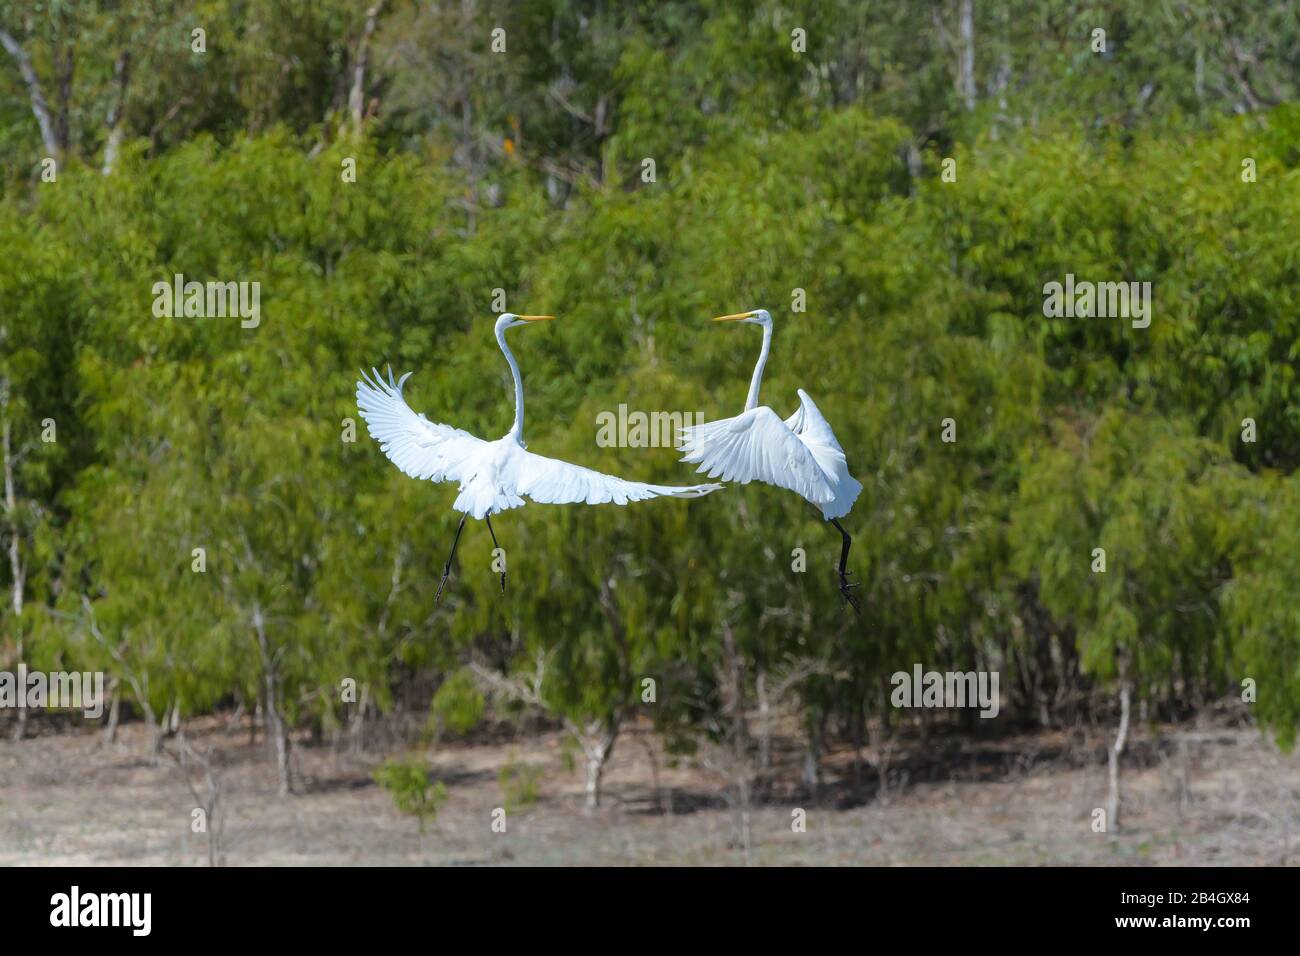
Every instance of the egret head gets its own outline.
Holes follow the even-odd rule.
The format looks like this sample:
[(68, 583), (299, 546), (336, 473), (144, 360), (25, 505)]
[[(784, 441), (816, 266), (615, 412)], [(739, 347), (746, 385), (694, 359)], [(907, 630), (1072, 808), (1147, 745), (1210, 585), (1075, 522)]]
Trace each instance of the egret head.
[(749, 311), (716, 317), (712, 320), (716, 322), (733, 321), (744, 322), (769, 327), (773, 324), (770, 313), (764, 309), (758, 309)]
[(512, 313), (504, 313), (499, 316), (495, 327), (498, 332), (505, 329), (529, 323), (554, 320), (554, 316), (546, 315), (519, 315)]

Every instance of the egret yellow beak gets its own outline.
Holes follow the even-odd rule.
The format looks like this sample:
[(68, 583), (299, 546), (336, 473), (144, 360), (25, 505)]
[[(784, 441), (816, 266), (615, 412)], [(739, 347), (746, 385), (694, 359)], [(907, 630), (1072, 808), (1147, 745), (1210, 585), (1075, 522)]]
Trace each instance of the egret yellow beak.
[(755, 315), (755, 311), (749, 311), (733, 314), (717, 317), (712, 320), (716, 322), (731, 321), (736, 321), (746, 319)]
[(554, 320), (555, 317), (550, 315), (518, 315), (517, 318), (522, 321), (532, 322), (547, 321)]

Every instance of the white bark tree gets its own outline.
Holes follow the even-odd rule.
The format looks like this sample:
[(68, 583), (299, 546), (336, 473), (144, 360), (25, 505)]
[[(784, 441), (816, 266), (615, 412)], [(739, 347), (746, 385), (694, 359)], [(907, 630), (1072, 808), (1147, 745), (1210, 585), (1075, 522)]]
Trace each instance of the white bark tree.
[(56, 159), (61, 158), (66, 144), (60, 139), (58, 128), (38, 76), (29, 55), (19, 42), (11, 34), (4, 30), (0, 30), (0, 43), (17, 65), (24, 84), (27, 88), (30, 107), (39, 125), (43, 146), (47, 155)]
[(1119, 762), (1126, 745), (1130, 715), (1131, 699), (1131, 683), (1122, 676), (1119, 690), (1120, 712), (1120, 719), (1116, 737), (1108, 752), (1108, 789), (1106, 825), (1109, 832), (1118, 832), (1121, 826), (1120, 819), (1121, 798), (1120, 787), (1120, 769)]
[(282, 690), (278, 654), (268, 638), (265, 618), (260, 604), (254, 603), (250, 622), (262, 668), (264, 714), (269, 742), (273, 750), (278, 786), (278, 794), (282, 797), (289, 795), (292, 788), (290, 750), (291, 742), (288, 724), (282, 710), (281, 695)]
[(976, 103), (974, 18), (974, 0), (961, 0), (959, 24), (960, 43), (959, 48), (958, 87), (967, 111), (974, 110)]
[[(201, 753), (189, 742), (183, 732), (177, 732), (177, 750), (168, 752), (184, 781), (198, 809), (203, 811), (208, 866), (213, 867), (221, 865), (224, 844), (225, 822), (225, 813), (222, 799), (223, 784), (219, 762), (220, 754), (211, 745)], [(196, 785), (191, 775), (192, 769), (198, 769), (202, 782)]]
[[(755, 785), (763, 768), (764, 738), (769, 735), (774, 713), (795, 702), (799, 685), (810, 676), (831, 673), (826, 662), (814, 659), (792, 660), (774, 680), (764, 671), (753, 680), (755, 687), (751, 694), (746, 664), (730, 622), (724, 622), (722, 629), (722, 656), (716, 668), (716, 685), (720, 693), (720, 704), (704, 722), (701, 740), (701, 764), (733, 786), (739, 839), (746, 867), (752, 863), (752, 807)], [(755, 720), (759, 725), (758, 739), (750, 729)]]
[(354, 134), (359, 135), (366, 115), (365, 100), (365, 78), (369, 60), (371, 40), (384, 5), (384, 0), (379, 0), (366, 10), (366, 18), (362, 34), (358, 44), (353, 67), (353, 80), (348, 99), (348, 103)]
[(501, 699), (520, 702), (559, 716), (563, 727), (577, 742), (584, 755), (584, 805), (589, 812), (599, 807), (602, 793), (603, 775), (613, 751), (624, 717), (623, 709), (615, 707), (609, 714), (578, 718), (559, 710), (547, 702), (542, 689), (546, 667), (546, 657), (539, 652), (533, 673), (526, 676), (510, 676), (491, 669), (478, 662), (471, 662), (468, 668), (485, 691)]
[[(22, 663), (25, 654), (23, 624), (24, 599), (26, 568), (22, 552), (23, 531), (19, 517), (16, 487), (17, 451), (14, 446), (9, 410), (10, 382), (6, 379), (0, 379), (0, 467), (3, 471), (3, 498), (4, 530), (8, 539), (6, 549), (11, 580), (10, 597), (16, 640), (16, 655), (18, 663)], [(27, 708), (18, 708), (14, 739), (19, 740), (25, 736)]]
[(125, 113), (131, 66), (130, 54), (124, 51), (115, 59), (114, 70), (115, 91), (107, 113), (106, 121), (108, 132), (105, 144), (101, 170), (104, 175), (110, 174), (114, 167), (126, 130)]

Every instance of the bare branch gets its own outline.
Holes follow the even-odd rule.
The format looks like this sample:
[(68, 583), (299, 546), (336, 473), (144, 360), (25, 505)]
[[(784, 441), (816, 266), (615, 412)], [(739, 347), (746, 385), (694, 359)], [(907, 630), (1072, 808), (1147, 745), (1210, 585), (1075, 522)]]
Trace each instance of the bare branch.
[(539, 655), (538, 668), (531, 681), (505, 675), (484, 666), (476, 661), (469, 662), (468, 668), (484, 689), (504, 698), (540, 707), (544, 707), (540, 694), (540, 688), (544, 665), (544, 659)]
[(130, 72), (130, 53), (125, 51), (117, 56), (114, 67), (114, 75), (116, 86), (116, 95), (109, 108), (107, 116), (108, 135), (104, 150), (102, 172), (105, 176), (112, 172), (125, 132), (124, 116)]
[(13, 36), (4, 30), (0, 30), (0, 43), (17, 63), (24, 82), (27, 86), (31, 108), (38, 122), (45, 150), (50, 157), (61, 158), (62, 151), (60, 144), (45, 96), (30, 58)]
[(354, 132), (359, 135), (365, 118), (364, 101), (365, 73), (368, 65), (370, 40), (375, 29), (377, 20), (385, 1), (379, 0), (367, 10), (364, 30), (358, 46), (353, 82), (349, 96), (349, 106)]

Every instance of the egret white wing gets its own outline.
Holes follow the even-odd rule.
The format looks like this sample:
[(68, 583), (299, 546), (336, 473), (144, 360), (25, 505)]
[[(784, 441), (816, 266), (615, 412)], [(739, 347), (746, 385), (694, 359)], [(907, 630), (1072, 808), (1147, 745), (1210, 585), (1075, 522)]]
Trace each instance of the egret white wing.
[(415, 413), (404, 400), (402, 386), (411, 373), (407, 373), (394, 383), (390, 367), (387, 382), (372, 368), (373, 379), (362, 372), (362, 378), (357, 384), (357, 405), (372, 437), (379, 442), (384, 453), (409, 477), (437, 481), (463, 481), (475, 472), (478, 457), (488, 443), (462, 430), (430, 421), (422, 414)]
[(619, 505), (660, 496), (680, 498), (697, 498), (723, 487), (720, 483), (689, 486), (667, 486), (630, 481), (559, 460), (545, 457), (521, 449), (513, 457), (515, 491), (537, 502), (554, 504), (571, 503), (599, 504), (612, 502)]
[(824, 472), (833, 475), (846, 461), (846, 455), (825, 418), (811, 398), (803, 389), (797, 389), (801, 402), (799, 410), (784, 422), (800, 441), (807, 446)]
[(828, 479), (835, 496), (829, 503), (822, 503), (823, 511), (829, 519), (841, 517), (849, 512), (862, 489), (862, 485), (849, 474), (845, 453), (827, 421), (809, 395), (803, 389), (797, 389), (801, 404), (797, 412), (784, 422), (799, 440), (807, 447)]
[(682, 451), (686, 452), (681, 461), (699, 464), (698, 472), (707, 472), (709, 477), (742, 483), (757, 480), (791, 490), (818, 505), (831, 501), (835, 493), (813, 452), (769, 406), (758, 406), (737, 416), (683, 429)]

